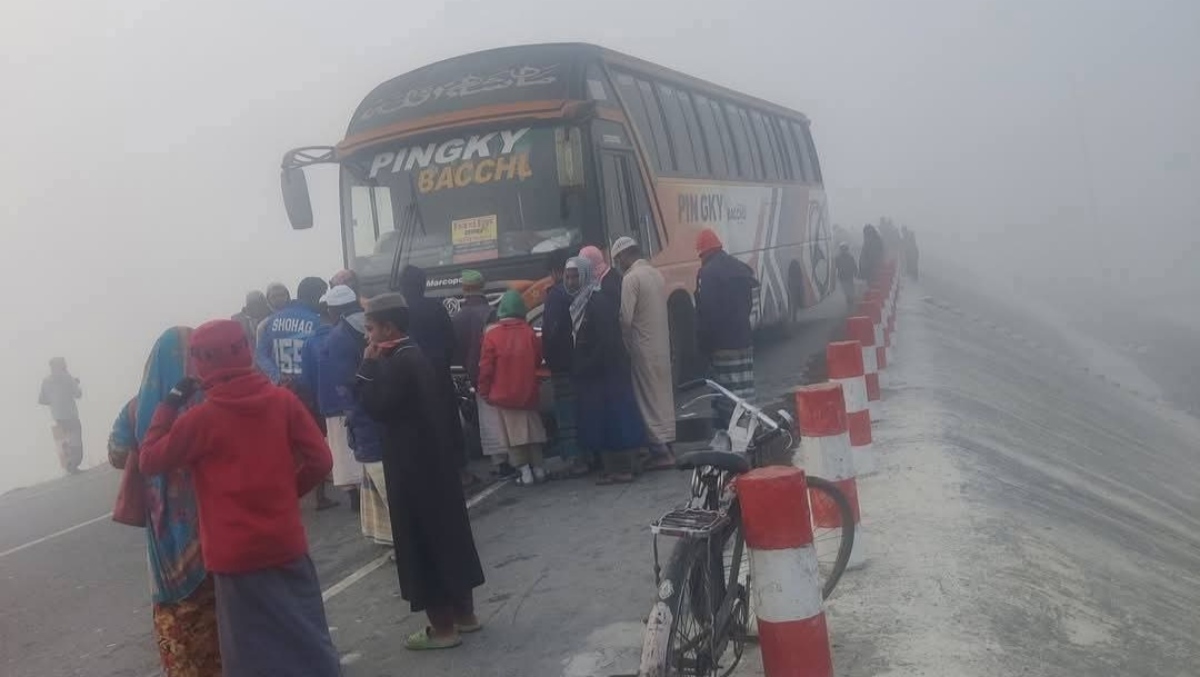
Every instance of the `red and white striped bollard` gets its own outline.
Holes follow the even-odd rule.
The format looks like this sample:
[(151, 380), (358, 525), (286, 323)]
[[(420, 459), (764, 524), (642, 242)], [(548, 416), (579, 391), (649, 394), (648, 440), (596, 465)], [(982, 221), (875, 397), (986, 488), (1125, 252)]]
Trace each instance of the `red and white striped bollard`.
[(842, 341), (828, 344), (827, 351), (828, 379), (842, 386), (845, 399), (848, 435), (856, 474), (862, 476), (873, 474), (878, 469), (874, 452), (862, 346), (858, 341)]
[(772, 466), (755, 469), (737, 478), (737, 491), (751, 566), (751, 592), (765, 677), (833, 677), (832, 653), (823, 607), (822, 595), (804, 472), (792, 467)]
[(877, 421), (881, 419), (881, 388), (879, 378), (877, 360), (877, 352), (874, 341), (875, 334), (870, 318), (865, 316), (857, 316), (846, 319), (846, 336), (847, 340), (858, 342), (862, 348), (862, 353), (869, 411), (871, 421)]
[[(816, 474), (835, 484), (849, 501), (853, 515), (855, 532), (847, 568), (863, 567), (867, 560), (865, 539), (862, 534), (856, 475), (847, 428), (846, 405), (841, 384), (828, 382), (799, 388), (796, 392), (797, 423), (801, 436), (801, 455), (805, 464)], [(840, 509), (821, 495), (809, 495), (814, 526), (840, 531), (842, 527)]]

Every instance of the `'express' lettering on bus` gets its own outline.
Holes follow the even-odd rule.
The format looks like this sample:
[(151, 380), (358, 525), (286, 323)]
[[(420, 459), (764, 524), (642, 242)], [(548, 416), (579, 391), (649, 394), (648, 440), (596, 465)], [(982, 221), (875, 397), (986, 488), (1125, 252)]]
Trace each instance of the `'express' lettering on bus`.
[(505, 130), (449, 139), (442, 142), (404, 148), (394, 152), (388, 151), (378, 153), (373, 160), (368, 177), (375, 178), (380, 171), (390, 167), (391, 173), (429, 168), (431, 164), (442, 166), (469, 160), (490, 158), (511, 155), (518, 143), (529, 131), (529, 127), (516, 130)]

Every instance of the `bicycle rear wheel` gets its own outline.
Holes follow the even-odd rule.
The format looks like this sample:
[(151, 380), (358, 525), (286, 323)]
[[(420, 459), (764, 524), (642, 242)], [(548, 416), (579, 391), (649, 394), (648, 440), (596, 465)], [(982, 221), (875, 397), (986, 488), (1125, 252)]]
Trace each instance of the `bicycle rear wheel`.
[[(813, 529), (814, 545), (817, 555), (823, 598), (827, 599), (835, 588), (845, 570), (848, 563), (855, 535), (855, 524), (853, 511), (848, 499), (834, 483), (819, 477), (810, 475), (806, 478), (809, 491), (810, 515), (834, 516), (834, 519), (814, 520)], [(820, 526), (817, 521), (840, 526)]]
[(729, 524), (713, 535), (712, 540), (692, 539), (677, 541), (664, 570), (658, 593), (658, 601), (666, 604), (671, 612), (665, 636), (665, 676), (705, 677), (729, 674), (739, 661), (744, 647), (748, 617), (748, 590), (739, 576), (730, 588), (729, 553), (737, 550), (736, 544), (740, 542), (740, 521), (735, 517)]

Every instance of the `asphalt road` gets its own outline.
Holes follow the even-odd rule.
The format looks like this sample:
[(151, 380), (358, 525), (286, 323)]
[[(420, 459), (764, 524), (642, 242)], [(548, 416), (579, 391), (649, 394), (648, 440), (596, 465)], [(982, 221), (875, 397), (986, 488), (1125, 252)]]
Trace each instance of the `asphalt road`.
[[(686, 476), (660, 472), (628, 487), (598, 488), (585, 481), (560, 482), (533, 489), (502, 486), (473, 510), (473, 525), (489, 583), (477, 592), (478, 608), (490, 627), (466, 649), (437, 656), (412, 656), (399, 647), (403, 637), (421, 625), (399, 598), (392, 567), (362, 568), (379, 560), (382, 550), (363, 541), (356, 517), (344, 508), (318, 513), (305, 506), (310, 545), (324, 589), (357, 577), (327, 601), (331, 627), (349, 676), (397, 674), (419, 664), (425, 674), (591, 675), (627, 672), (636, 665), (641, 619), (651, 598), (653, 575), (647, 523), (686, 497)], [(159, 673), (152, 642), (144, 536), (140, 530), (118, 525), (107, 519), (119, 474), (104, 466), (79, 475), (0, 495), (0, 674), (4, 677), (43, 677), (67, 675), (148, 677)], [(835, 299), (789, 337), (765, 336), (757, 350), (756, 369), (760, 397), (767, 400), (802, 382), (806, 368), (837, 328), (845, 308)]]

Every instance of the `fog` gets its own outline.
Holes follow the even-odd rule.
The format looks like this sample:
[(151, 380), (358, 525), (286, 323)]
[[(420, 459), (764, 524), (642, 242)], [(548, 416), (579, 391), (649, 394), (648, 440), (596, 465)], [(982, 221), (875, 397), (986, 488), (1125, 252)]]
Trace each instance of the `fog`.
[(84, 386), (82, 412), (88, 465), (103, 460), (106, 435), (119, 406), (135, 393), (148, 348), (162, 329), (238, 312), (245, 291), (278, 279), (293, 287), (305, 275), (329, 276), (341, 263), (334, 170), (309, 171), (318, 227), (305, 233), (289, 230), (278, 193), (279, 156), (291, 146), (337, 142), (356, 104), (376, 83), (434, 60), (487, 47), (528, 42), (582, 40), (601, 44), (804, 111), (812, 118), (834, 222), (853, 230), (886, 214), (918, 230), (926, 251), (1002, 281), (1020, 277), (1025, 289), (1166, 302), (1200, 286), (1197, 257), (1200, 204), (1200, 4), (1193, 2), (808, 2), (446, 2), (442, 3), (241, 1), (100, 3), (11, 1), (0, 23), (0, 84), (2, 266), (8, 302), (0, 397), (5, 432), (0, 490), (56, 475), (47, 412), (35, 402), (50, 356), (64, 355)]

